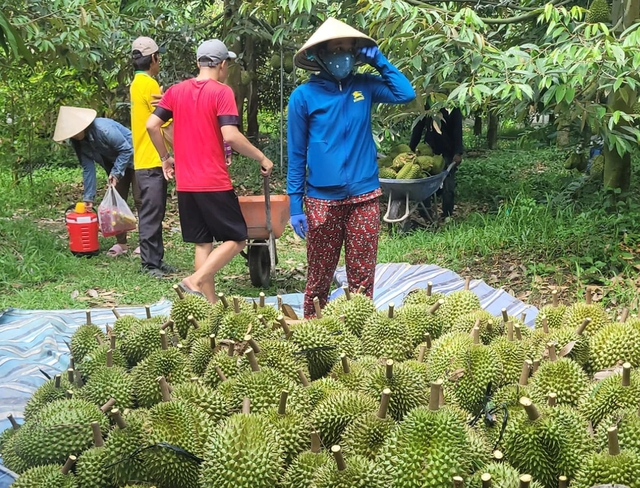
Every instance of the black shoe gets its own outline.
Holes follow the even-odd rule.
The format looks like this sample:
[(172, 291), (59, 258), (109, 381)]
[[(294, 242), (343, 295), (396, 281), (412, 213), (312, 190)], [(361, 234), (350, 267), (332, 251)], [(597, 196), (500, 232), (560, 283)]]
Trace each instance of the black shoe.
[(160, 264), (159, 268), (163, 273), (168, 274), (174, 274), (178, 272), (177, 268), (164, 262), (165, 261), (161, 261)]
[(152, 268), (143, 266), (142, 268), (142, 272), (153, 278), (161, 279), (165, 277), (165, 273), (160, 269), (156, 268)]

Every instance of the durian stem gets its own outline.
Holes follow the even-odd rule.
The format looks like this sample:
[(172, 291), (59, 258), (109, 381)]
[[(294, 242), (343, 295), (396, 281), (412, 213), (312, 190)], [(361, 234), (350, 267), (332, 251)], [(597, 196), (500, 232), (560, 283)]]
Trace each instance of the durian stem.
[(227, 379), (224, 373), (220, 367), (221, 366), (216, 365), (215, 367), (214, 365), (214, 370), (215, 370), (218, 376), (222, 382), (226, 381)]
[(95, 447), (100, 447), (104, 446), (104, 440), (102, 436), (100, 425), (98, 422), (92, 422), (91, 425), (92, 430), (93, 440)]
[(243, 397), (242, 410), (242, 414), (246, 414), (246, 415), (250, 414), (251, 408), (251, 403), (250, 398), (246, 397), (244, 399)]
[(286, 389), (281, 392), (278, 410), (278, 414), (282, 416), (286, 415), (286, 410), (288, 395), (289, 393)]
[(278, 311), (282, 311), (283, 304), (283, 300), (281, 295), (277, 295), (277, 309)]
[(160, 334), (161, 346), (162, 350), (167, 350), (168, 348), (168, 344), (166, 332), (165, 330), (162, 330), (158, 333)]
[(128, 427), (119, 409), (117, 408), (113, 408), (110, 413), (116, 424), (120, 429), (124, 429)]
[(552, 306), (555, 308), (559, 306), (558, 290), (554, 290), (551, 292), (552, 296)]
[(623, 364), (622, 385), (622, 386), (626, 387), (629, 387), (630, 385), (631, 368), (631, 364), (627, 362)]
[(299, 369), (298, 371), (298, 375), (301, 382), (303, 386), (307, 387), (310, 386), (310, 383), (302, 369)]
[(588, 317), (583, 320), (583, 321), (580, 325), (576, 330), (576, 334), (578, 335), (582, 335), (586, 329), (589, 324), (591, 323), (592, 319)]
[(76, 370), (74, 371), (75, 375), (75, 384), (80, 388), (81, 388), (85, 385), (84, 384), (80, 371)]
[(509, 321), (509, 317), (506, 308), (502, 308), (501, 311), (503, 322), (506, 323)]
[(265, 317), (261, 314), (259, 314), (258, 316), (257, 314), (257, 318), (264, 326), (268, 327), (269, 325)]
[(170, 319), (168, 321), (161, 325), (163, 326), (159, 327), (162, 329), (160, 330), (165, 330), (168, 328), (172, 329), (173, 331), (174, 321)]
[(105, 331), (106, 335), (110, 335), (112, 332), (112, 328), (108, 325), (110, 324), (106, 324), (105, 327)]
[(56, 374), (54, 378), (54, 384), (55, 388), (60, 388), (61, 382), (61, 376), (60, 374)]
[(73, 396), (73, 391), (71, 390), (66, 390), (65, 393), (65, 398), (67, 399), (71, 399)]
[(393, 368), (394, 362), (391, 358), (386, 361), (385, 370), (385, 375), (388, 380), (391, 380), (393, 377)]
[(111, 397), (105, 404), (100, 407), (100, 410), (105, 414), (112, 409), (116, 402), (115, 398)]
[(253, 309), (255, 311), (259, 310), (258, 309), (258, 305), (255, 300), (256, 299), (252, 299)]
[(342, 471), (346, 470), (347, 466), (345, 461), (343, 455), (341, 448), (339, 445), (335, 445), (331, 447), (331, 451), (333, 455), (337, 465), (338, 471)]
[(523, 407), (527, 414), (529, 420), (533, 421), (537, 420), (540, 416), (540, 414), (536, 407), (530, 399), (525, 397), (522, 397), (519, 402)]
[(391, 391), (389, 388), (385, 388), (382, 392), (381, 400), (378, 412), (377, 417), (381, 419), (385, 419), (386, 417), (390, 401)]
[(628, 318), (629, 314), (629, 310), (626, 306), (622, 311), (620, 317), (620, 322), (625, 323)]
[(393, 318), (394, 316), (394, 311), (395, 305), (392, 301), (388, 306), (388, 318)]
[[(471, 336), (474, 344), (478, 345), (480, 342), (480, 329), (478, 325), (474, 326), (471, 332)], [(479, 318), (476, 323), (477, 325), (480, 321), (480, 320)]]
[(86, 310), (85, 312), (86, 316), (86, 324), (91, 325), (92, 323), (91, 318), (91, 314), (90, 310)]
[(104, 342), (102, 338), (101, 334), (98, 333), (94, 336), (99, 346), (104, 344)]
[(610, 456), (616, 456), (620, 454), (620, 449), (618, 435), (618, 430), (616, 426), (612, 426), (607, 429), (608, 445), (608, 451)]
[(529, 360), (525, 360), (522, 367), (521, 373), (518, 384), (521, 386), (526, 386), (528, 383), (528, 381), (532, 364), (533, 363)]
[(64, 475), (68, 475), (68, 474), (71, 470), (75, 464), (77, 459), (76, 456), (70, 455), (67, 459), (65, 463), (62, 467), (60, 472)]
[(427, 296), (431, 296), (432, 294), (433, 287), (433, 283), (430, 281), (427, 283), (427, 287), (426, 292)]
[(235, 342), (230, 340), (227, 345), (227, 353), (229, 357), (233, 357), (235, 353)]
[(285, 334), (285, 337), (288, 338), (291, 336), (291, 331), (288, 325), (284, 316), (285, 315), (279, 315), (276, 320), (278, 321), (283, 330)]
[(71, 369), (75, 369), (75, 360), (73, 356), (70, 356), (70, 362), (69, 366)]
[(492, 454), (493, 459), (497, 462), (499, 462), (503, 461), (504, 457), (504, 455), (501, 451), (496, 449), (496, 450), (493, 451)]
[(210, 348), (211, 350), (215, 350), (217, 345), (216, 342), (216, 338), (215, 334), (210, 334), (209, 337), (209, 342)]
[(521, 327), (518, 325), (514, 325), (514, 327), (515, 337), (518, 339), (516, 340), (522, 341)]
[(544, 313), (542, 316), (542, 327), (543, 331), (545, 334), (549, 334), (548, 319), (546, 315)]
[(172, 288), (176, 293), (181, 301), (182, 300), (184, 299), (184, 293), (182, 289), (178, 284), (174, 284)]
[(106, 366), (109, 368), (113, 367), (113, 349), (109, 349), (106, 354)]
[(152, 318), (150, 307), (149, 305), (145, 305), (145, 310), (147, 320)]
[(591, 305), (592, 303), (592, 291), (588, 286), (585, 290), (585, 301), (587, 305)]
[(525, 474), (519, 477), (519, 488), (529, 488), (532, 480), (532, 476), (527, 474)]
[(16, 430), (17, 430), (21, 427), (20, 426), (15, 419), (13, 415), (14, 414), (8, 414), (7, 417), (11, 424), (13, 429)]
[(487, 473), (481, 474), (482, 488), (491, 488), (492, 486), (492, 479), (491, 474)]
[(513, 324), (511, 321), (507, 321), (506, 323), (507, 331), (507, 337), (508, 341), (513, 342), (514, 340), (514, 331)]
[(342, 288), (344, 293), (347, 300), (351, 300), (352, 298), (348, 285), (343, 285)]
[(547, 396), (547, 400), (548, 406), (552, 407), (556, 406), (557, 402), (557, 394), (553, 392), (549, 392)]
[(555, 347), (555, 343), (548, 343), (547, 345), (549, 360), (553, 362), (557, 361), (557, 355)]
[(237, 296), (233, 296), (232, 298), (233, 302), (233, 305), (234, 311), (237, 314), (241, 313), (240, 312), (240, 308), (239, 299)]
[(456, 488), (464, 488), (464, 481), (462, 477), (458, 476), (454, 476), (453, 479), (453, 487)]
[(359, 294), (363, 294), (366, 288), (365, 286), (361, 285), (358, 288), (358, 289), (356, 293)]
[(343, 371), (344, 374), (350, 374), (351, 370), (350, 369), (349, 361), (345, 353), (341, 353), (340, 357)]
[(429, 410), (434, 411), (439, 410), (440, 404), (440, 394), (442, 386), (443, 380), (437, 380), (432, 382), (430, 388), (430, 393)]
[(264, 292), (260, 292), (259, 295), (259, 304), (260, 308), (264, 308), (265, 306), (265, 294)]
[(537, 371), (541, 363), (541, 359), (534, 359), (532, 363), (532, 369), (531, 367), (532, 374), (535, 374)]
[(251, 335), (248, 334), (244, 336), (244, 341), (246, 341), (250, 347), (254, 352), (254, 353), (259, 354), (261, 350), (258, 344), (255, 340)]
[(494, 326), (493, 320), (489, 319), (487, 322), (487, 324), (486, 328), (489, 333), (491, 333), (493, 329), (493, 324)]
[(320, 319), (323, 317), (318, 297), (314, 297), (313, 300), (313, 304), (316, 316), (316, 318)]
[(111, 310), (114, 315), (116, 318), (117, 319), (121, 318), (121, 316), (116, 307), (112, 307)]
[(261, 371), (261, 369), (257, 361), (254, 350), (252, 348), (248, 348), (245, 352), (245, 356), (246, 356), (250, 364), (251, 369), (253, 372), (257, 372)]
[(559, 477), (558, 488), (568, 488), (568, 478), (565, 476), (561, 476)]
[(164, 402), (170, 402), (171, 400), (171, 395), (170, 391), (169, 386), (164, 376), (160, 376), (155, 380), (159, 383), (161, 392), (162, 400)]
[(73, 384), (75, 376), (73, 368), (69, 368), (68, 370), (67, 368), (67, 374), (68, 382)]
[(433, 314), (434, 313), (444, 304), (444, 300), (443, 299), (439, 299), (429, 310), (429, 314)]
[(317, 431), (312, 431), (311, 434), (311, 452), (315, 453), (319, 453), (321, 450), (321, 442), (319, 434)]
[(225, 295), (221, 292), (220, 291), (217, 295), (217, 296), (219, 300), (223, 305), (224, 309), (230, 308), (229, 307), (229, 305), (228, 300), (227, 300)]
[(469, 276), (468, 275), (465, 279), (465, 281), (464, 290), (467, 291), (470, 289), (471, 277)]
[(423, 344), (419, 346), (419, 350), (417, 360), (419, 362), (423, 362), (426, 352), (426, 345)]
[(114, 350), (116, 349), (116, 338), (115, 334), (111, 334), (109, 337), (110, 341), (110, 348)]
[(195, 329), (199, 329), (200, 327), (200, 325), (193, 315), (189, 315), (187, 318), (188, 321), (192, 324)]
[(524, 323), (526, 319), (527, 312), (525, 311), (523, 311), (520, 316), (520, 320)]

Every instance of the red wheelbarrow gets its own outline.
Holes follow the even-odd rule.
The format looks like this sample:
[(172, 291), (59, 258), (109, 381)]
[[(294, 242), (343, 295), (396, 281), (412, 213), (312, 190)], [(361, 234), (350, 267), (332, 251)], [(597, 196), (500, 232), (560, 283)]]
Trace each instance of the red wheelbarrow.
[(290, 214), (289, 195), (270, 195), (269, 178), (264, 176), (263, 186), (264, 195), (252, 196), (240, 196), (239, 201), (242, 213), (246, 222), (248, 233), (247, 250), (241, 253), (247, 260), (249, 268), (251, 284), (256, 287), (270, 287), (271, 277), (275, 273), (277, 261), (276, 241), (282, 234), (289, 220)]

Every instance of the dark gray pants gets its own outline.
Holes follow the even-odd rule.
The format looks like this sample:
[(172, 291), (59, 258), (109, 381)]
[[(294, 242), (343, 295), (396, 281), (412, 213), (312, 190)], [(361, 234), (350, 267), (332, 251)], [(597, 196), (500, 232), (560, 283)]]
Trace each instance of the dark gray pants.
[(141, 198), (141, 207), (139, 213), (139, 238), (142, 266), (148, 268), (159, 268), (164, 255), (164, 250), (162, 232), (162, 223), (165, 215), (167, 196), (167, 182), (164, 177), (162, 168), (157, 168), (136, 170), (136, 176)]
[[(444, 181), (441, 189), (438, 190), (436, 194), (441, 197), (442, 207), (442, 217), (450, 217), (453, 213), (455, 201), (456, 176), (457, 168), (456, 165), (447, 176)], [(431, 209), (434, 200), (434, 196), (432, 196), (422, 202), (427, 209)], [(422, 217), (429, 220), (429, 215), (428, 217), (420, 207), (419, 212)], [(445, 168), (451, 164), (452, 160), (445, 158)]]

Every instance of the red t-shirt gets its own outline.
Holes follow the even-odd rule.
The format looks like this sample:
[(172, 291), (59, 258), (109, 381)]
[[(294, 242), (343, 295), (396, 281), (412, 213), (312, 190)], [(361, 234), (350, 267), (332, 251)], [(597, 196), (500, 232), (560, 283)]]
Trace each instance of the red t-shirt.
[(173, 113), (174, 135), (173, 143), (175, 163), (175, 174), (177, 191), (194, 192), (226, 191), (233, 189), (225, 160), (222, 134), (220, 128), (219, 117), (230, 117), (230, 121), (239, 116), (233, 92), (230, 87), (214, 80), (197, 81), (193, 78), (170, 87), (163, 96), (159, 106)]

